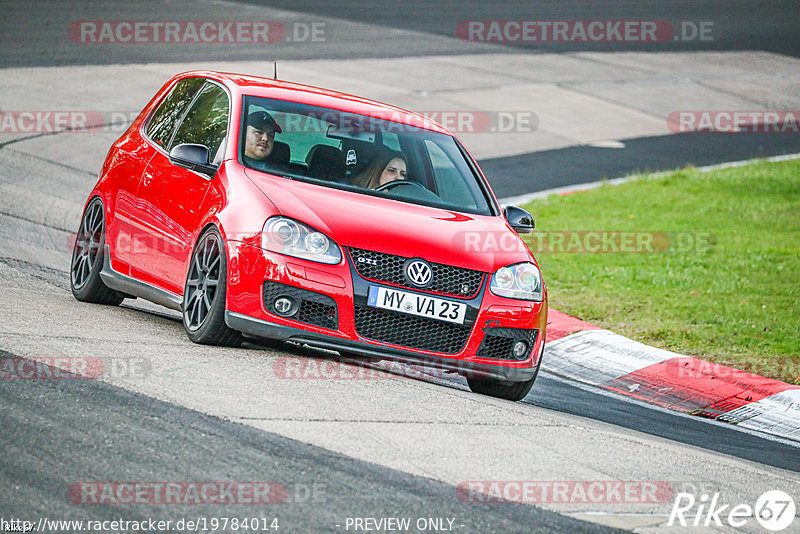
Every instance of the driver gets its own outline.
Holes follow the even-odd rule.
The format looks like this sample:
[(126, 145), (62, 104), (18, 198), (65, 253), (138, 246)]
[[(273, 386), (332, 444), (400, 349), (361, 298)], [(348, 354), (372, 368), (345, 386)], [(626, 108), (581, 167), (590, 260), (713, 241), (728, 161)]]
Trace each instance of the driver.
[(400, 180), (405, 180), (407, 176), (407, 162), (405, 157), (402, 153), (393, 151), (389, 151), (379, 154), (360, 174), (353, 178), (351, 184), (357, 186), (370, 189), (375, 189), (389, 182)]
[(265, 166), (265, 161), (273, 151), (275, 134), (283, 132), (273, 117), (265, 111), (256, 111), (249, 114), (247, 118), (247, 122), (244, 155), (244, 160), (246, 164), (257, 169), (263, 169)]

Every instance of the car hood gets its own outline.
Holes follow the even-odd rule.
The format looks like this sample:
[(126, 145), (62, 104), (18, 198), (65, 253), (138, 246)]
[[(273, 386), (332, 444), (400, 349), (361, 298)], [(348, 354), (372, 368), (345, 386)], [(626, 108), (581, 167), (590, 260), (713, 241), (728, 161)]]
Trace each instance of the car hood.
[(330, 188), (291, 179), (276, 177), (246, 168), (246, 174), (272, 202), (281, 214), (307, 224), (324, 233), (341, 245), (408, 257), (420, 257), (430, 261), (486, 272), (493, 272), (502, 266), (523, 261), (535, 261), (525, 245), (502, 216), (473, 215)]

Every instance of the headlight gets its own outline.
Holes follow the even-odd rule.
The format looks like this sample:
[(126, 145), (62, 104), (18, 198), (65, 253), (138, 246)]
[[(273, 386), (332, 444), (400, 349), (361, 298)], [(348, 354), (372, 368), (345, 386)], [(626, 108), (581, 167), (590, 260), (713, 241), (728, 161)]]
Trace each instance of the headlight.
[(338, 264), (341, 260), (341, 253), (338, 246), (324, 234), (298, 221), (282, 216), (275, 216), (266, 221), (262, 230), (261, 243), (264, 249), (290, 256), (328, 264)]
[(517, 299), (528, 300), (540, 302), (543, 298), (541, 275), (537, 266), (531, 263), (520, 263), (500, 268), (496, 271), (491, 278), (490, 287), (491, 292), (499, 296)]

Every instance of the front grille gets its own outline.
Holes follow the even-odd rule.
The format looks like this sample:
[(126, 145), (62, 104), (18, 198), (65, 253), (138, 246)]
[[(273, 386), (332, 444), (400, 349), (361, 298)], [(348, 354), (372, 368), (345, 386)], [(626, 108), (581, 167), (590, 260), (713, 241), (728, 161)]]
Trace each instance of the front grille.
[[(420, 290), (406, 281), (403, 271), (403, 265), (409, 258), (360, 249), (350, 248), (349, 250), (355, 267), (359, 275), (366, 279), (387, 283), (412, 289)], [(483, 272), (436, 263), (431, 263), (433, 274), (433, 282), (425, 290), (435, 293), (462, 298), (472, 298), (478, 293), (484, 276)]]
[(355, 306), (355, 327), (358, 334), (363, 337), (406, 347), (451, 354), (460, 352), (466, 344), (471, 330), (470, 326), (461, 325), (364, 306)]
[[(265, 308), (271, 313), (304, 323), (334, 330), (338, 330), (338, 318), (336, 301), (329, 296), (307, 290), (270, 281), (265, 281), (263, 288), (263, 299)], [(281, 295), (292, 298), (297, 304), (290, 315), (280, 315), (274, 308), (274, 300)]]
[[(495, 327), (488, 327), (484, 329), (485, 335), (477, 351), (476, 355), (480, 357), (513, 360), (523, 360), (527, 359), (535, 343), (538, 333), (538, 329), (526, 329)], [(529, 351), (522, 357), (516, 358), (512, 355), (511, 351), (513, 344), (521, 339), (528, 343)]]

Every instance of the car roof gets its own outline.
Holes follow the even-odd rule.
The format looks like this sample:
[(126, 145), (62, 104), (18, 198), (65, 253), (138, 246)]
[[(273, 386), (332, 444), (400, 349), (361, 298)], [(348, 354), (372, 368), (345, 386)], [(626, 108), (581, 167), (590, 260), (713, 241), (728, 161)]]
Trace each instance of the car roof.
[(420, 114), (368, 99), (349, 94), (302, 84), (249, 75), (205, 70), (182, 73), (174, 78), (193, 77), (205, 77), (220, 82), (227, 86), (232, 93), (283, 100), (327, 108), (340, 111), (384, 119), (453, 136), (450, 131), (438, 123)]

